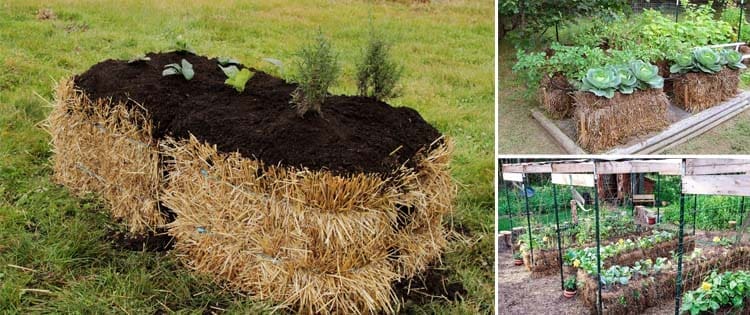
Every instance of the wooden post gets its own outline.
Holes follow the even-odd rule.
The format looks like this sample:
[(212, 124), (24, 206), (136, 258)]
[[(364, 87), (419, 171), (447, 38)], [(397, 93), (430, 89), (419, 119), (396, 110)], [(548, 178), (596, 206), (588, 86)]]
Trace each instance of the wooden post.
[(576, 200), (572, 200), (570, 201), (571, 213), (571, 220), (573, 224), (578, 224), (577, 209), (577, 202)]

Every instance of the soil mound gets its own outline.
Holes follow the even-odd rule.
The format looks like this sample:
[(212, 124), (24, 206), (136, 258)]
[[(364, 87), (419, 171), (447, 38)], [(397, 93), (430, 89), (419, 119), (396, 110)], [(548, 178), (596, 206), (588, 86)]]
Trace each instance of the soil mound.
[[(84, 91), (90, 99), (106, 98), (125, 103), (130, 107), (140, 106), (146, 110), (153, 123), (153, 136), (160, 139), (166, 137), (187, 138), (191, 133), (199, 140), (216, 145), (219, 151), (228, 153), (237, 151), (245, 157), (260, 159), (267, 164), (306, 167), (313, 170), (327, 170), (343, 175), (361, 172), (388, 174), (403, 164), (414, 168), (413, 157), (441, 136), (437, 130), (426, 122), (415, 110), (404, 107), (394, 107), (371, 98), (352, 96), (330, 96), (322, 107), (323, 116), (306, 115), (303, 119), (296, 115), (289, 95), (297, 86), (261, 71), (249, 68), (256, 73), (247, 83), (245, 91), (240, 93), (224, 83), (226, 78), (216, 60), (187, 53), (149, 53), (150, 60), (131, 63), (119, 60), (107, 60), (95, 65), (74, 79), (76, 87)], [(178, 75), (161, 77), (165, 65), (179, 62), (184, 58), (194, 66), (195, 77), (190, 82)]]

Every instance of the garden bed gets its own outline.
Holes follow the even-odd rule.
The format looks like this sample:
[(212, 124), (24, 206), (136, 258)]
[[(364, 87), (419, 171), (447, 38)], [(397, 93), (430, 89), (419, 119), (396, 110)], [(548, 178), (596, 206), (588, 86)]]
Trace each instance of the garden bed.
[[(702, 111), (696, 114), (692, 114), (673, 104), (669, 105), (665, 117), (669, 124), (664, 130), (649, 133), (626, 140), (620, 144), (596, 153), (619, 154), (656, 154), (700, 135), (706, 132), (750, 108), (750, 92), (743, 92), (731, 99), (711, 108)], [(576, 124), (574, 119), (551, 120), (545, 117), (542, 113), (532, 111), (532, 115), (549, 134), (570, 154), (584, 154), (588, 151), (581, 149), (573, 139), (577, 139)], [(627, 123), (624, 121), (618, 121), (618, 124)]]
[[(632, 281), (625, 285), (617, 285), (608, 290), (602, 289), (603, 314), (641, 314), (645, 309), (673, 299), (676, 285), (675, 279), (677, 274), (675, 262), (671, 262), (673, 267), (665, 271), (648, 277), (641, 277)], [(744, 268), (743, 264), (750, 253), (750, 247), (745, 245), (727, 248), (714, 248), (710, 251), (703, 252), (706, 259), (698, 258), (692, 260), (686, 259), (683, 263), (683, 292), (697, 288), (705, 277), (713, 271), (729, 271)], [(579, 290), (584, 304), (594, 313), (596, 312), (597, 280), (580, 269), (578, 273)]]
[(739, 70), (734, 70), (725, 68), (715, 74), (711, 74), (700, 72), (690, 72), (673, 76), (673, 82), (674, 104), (692, 113), (696, 113), (714, 106), (733, 97), (738, 94), (739, 78)]
[[(536, 277), (545, 276), (559, 272), (559, 257), (556, 245), (556, 238), (552, 249), (539, 250), (537, 249), (534, 250), (534, 262), (532, 265), (530, 252), (524, 250), (522, 254), (525, 268), (531, 272), (532, 277)], [(621, 239), (640, 237), (648, 234), (651, 230), (645, 229), (643, 230), (625, 234), (613, 235), (609, 239), (601, 241), (601, 246), (605, 246), (616, 242)], [(566, 246), (562, 247), (563, 251), (572, 248), (583, 248), (595, 246), (595, 242), (590, 242), (584, 245)], [(575, 269), (567, 268), (570, 266), (563, 266), (567, 270), (566, 274), (575, 273)]]
[(575, 111), (574, 115), (577, 137), (577, 143), (590, 152), (597, 152), (608, 149), (614, 146), (625, 142), (633, 137), (660, 130), (668, 126), (667, 113), (669, 101), (661, 89), (646, 89), (627, 95), (616, 92), (614, 98), (609, 99), (586, 92), (576, 92), (573, 97), (575, 101)]
[[(301, 312), (320, 313), (368, 311), (394, 312), (397, 298), (392, 285), (401, 279), (417, 276), (440, 257), (447, 240), (442, 217), (452, 211), (455, 189), (447, 172), (452, 144), (410, 108), (396, 108), (372, 98), (330, 95), (322, 107), (322, 114), (300, 117), (289, 102), (296, 85), (257, 70), (242, 93), (223, 83), (226, 78), (215, 60), (187, 53), (151, 53), (148, 61), (127, 62), (107, 60), (57, 87), (57, 102), (48, 122), (53, 141), (55, 179), (77, 193), (97, 192), (107, 201), (114, 217), (123, 220), (136, 234), (166, 226), (175, 238), (175, 249), (186, 266), (209, 275), (233, 290), (252, 293), (252, 297), (276, 302)], [(194, 66), (195, 77), (188, 81), (178, 76), (162, 77), (161, 72), (165, 65), (185, 58)]]

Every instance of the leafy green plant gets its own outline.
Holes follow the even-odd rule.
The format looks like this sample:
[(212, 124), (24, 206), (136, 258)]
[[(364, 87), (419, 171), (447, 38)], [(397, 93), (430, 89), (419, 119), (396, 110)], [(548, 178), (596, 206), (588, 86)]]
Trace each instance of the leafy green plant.
[(745, 271), (729, 272), (718, 274), (714, 271), (701, 285), (698, 289), (686, 292), (683, 297), (681, 308), (681, 313), (689, 313), (693, 315), (710, 312), (715, 313), (722, 307), (730, 307), (739, 310), (744, 308), (743, 301), (750, 297), (750, 273)]
[(673, 63), (670, 67), (670, 73), (683, 73), (695, 70), (693, 56), (688, 54), (676, 54), (672, 59)]
[(304, 116), (311, 111), (321, 115), (321, 107), (328, 93), (328, 89), (336, 80), (340, 71), (336, 53), (334, 52), (328, 39), (319, 31), (314, 42), (302, 48), (298, 53), (299, 60), (296, 64), (297, 68), (297, 72), (295, 80), (299, 86), (292, 94), (292, 103), (296, 105), (298, 116)]
[(695, 65), (700, 71), (712, 74), (721, 71), (721, 56), (717, 52), (710, 48), (706, 47), (698, 47), (693, 52), (693, 56), (695, 61)]
[(742, 62), (742, 55), (738, 51), (726, 49), (722, 51), (722, 55), (723, 63), (729, 68), (735, 70), (741, 69), (745, 69), (746, 67)]
[(638, 85), (637, 85), (639, 89), (654, 88), (658, 89), (663, 88), (664, 80), (658, 73), (658, 67), (640, 60), (637, 60), (630, 63), (630, 68), (634, 75), (638, 81)]
[(246, 67), (238, 71), (232, 72), (232, 76), (228, 75), (228, 77), (225, 81), (225, 84), (232, 86), (235, 90), (241, 93), (245, 90), (246, 82), (251, 78), (254, 73), (251, 73)]
[(575, 291), (577, 288), (577, 280), (575, 276), (570, 276), (565, 280), (563, 285), (566, 290), (569, 291)]
[(165, 68), (162, 73), (162, 76), (168, 76), (173, 75), (180, 74), (187, 80), (191, 80), (194, 76), (194, 71), (191, 63), (184, 59), (183, 58), (179, 64), (175, 63), (169, 64), (164, 66)]
[(517, 252), (512, 255), (512, 256), (514, 260), (520, 260), (522, 258), (521, 253)]
[(366, 96), (373, 97), (379, 100), (383, 100), (398, 96), (399, 92), (397, 85), (403, 71), (402, 67), (392, 60), (390, 53), (390, 45), (383, 39), (382, 35), (371, 26), (369, 41), (363, 53), (362, 59), (356, 64), (357, 80), (357, 84), (360, 96)]
[(638, 80), (634, 74), (629, 67), (623, 66), (617, 66), (613, 68), (620, 77), (620, 84), (618, 88), (618, 91), (624, 94), (632, 94), (637, 86)]
[(224, 67), (232, 66), (240, 66), (241, 62), (240, 64), (239, 60), (229, 57), (219, 57), (217, 58), (217, 62), (220, 66)]
[(620, 75), (611, 67), (604, 67), (602, 68), (594, 68), (589, 70), (582, 81), (581, 90), (591, 92), (600, 97), (613, 98), (621, 82)]

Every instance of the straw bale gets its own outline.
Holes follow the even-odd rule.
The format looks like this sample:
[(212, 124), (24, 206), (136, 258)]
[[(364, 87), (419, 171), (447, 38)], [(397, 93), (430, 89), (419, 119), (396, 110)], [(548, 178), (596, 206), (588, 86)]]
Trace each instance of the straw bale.
[[(442, 219), (443, 215), (452, 211), (454, 188), (447, 171), (451, 143), (438, 144), (426, 156), (420, 157), (415, 171), (404, 167), (389, 178), (361, 173), (344, 177), (328, 172), (269, 165), (234, 154), (219, 153), (214, 146), (203, 144), (193, 137), (186, 140), (167, 139), (160, 144), (169, 171), (162, 201), (176, 213), (176, 220), (169, 224), (170, 232), (177, 240), (175, 248), (187, 265), (200, 272), (211, 274), (231, 288), (248, 292), (256, 298), (277, 301), (304, 313), (327, 313), (394, 312), (395, 296), (389, 284), (402, 277), (410, 277), (425, 269), (428, 264), (439, 257), (446, 243)], [(414, 211), (399, 212), (406, 208)]]
[(538, 99), (552, 119), (562, 119), (570, 117), (572, 115), (574, 107), (573, 99), (569, 93), (572, 87), (565, 77), (560, 74), (550, 77), (546, 75), (542, 78), (538, 94)]
[(141, 233), (147, 230), (153, 230), (165, 224), (166, 218), (160, 211), (158, 199), (161, 176), (159, 168), (159, 155), (155, 141), (151, 137), (150, 121), (138, 110), (130, 110), (122, 104), (111, 104), (106, 100), (91, 101), (80, 91), (75, 90), (72, 80), (63, 80), (56, 88), (56, 98), (53, 110), (45, 124), (45, 129), (51, 134), (52, 159), (54, 172), (53, 179), (56, 183), (63, 184), (76, 194), (81, 195), (92, 192), (99, 194), (106, 202), (113, 217), (123, 221), (133, 233)]
[(624, 143), (632, 137), (660, 130), (668, 126), (667, 111), (669, 102), (662, 90), (658, 89), (637, 90), (634, 94), (626, 95), (616, 92), (615, 96), (611, 99), (596, 96), (592, 93), (579, 91), (574, 93), (573, 97), (576, 103), (575, 116), (578, 137), (578, 143), (589, 152), (598, 152), (611, 148), (616, 145)]
[(679, 106), (690, 112), (695, 113), (714, 106), (733, 97), (738, 93), (739, 79), (739, 71), (725, 68), (715, 74), (691, 72), (679, 75), (674, 78), (674, 103)]

